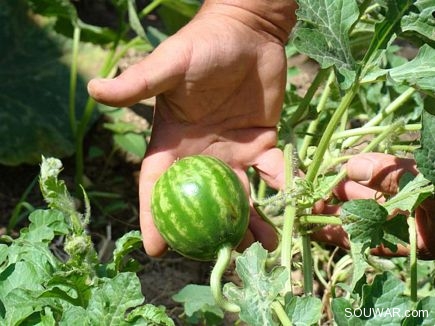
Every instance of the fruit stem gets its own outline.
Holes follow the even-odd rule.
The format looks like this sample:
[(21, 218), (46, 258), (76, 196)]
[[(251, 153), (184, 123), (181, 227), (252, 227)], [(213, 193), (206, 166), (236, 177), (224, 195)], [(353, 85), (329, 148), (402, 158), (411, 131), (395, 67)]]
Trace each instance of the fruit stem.
[(231, 255), (232, 249), (230, 245), (223, 245), (218, 252), (217, 259), (212, 271), (210, 278), (210, 285), (212, 294), (217, 304), (223, 309), (227, 311), (236, 313), (240, 312), (240, 307), (233, 303), (231, 303), (225, 299), (222, 293), (222, 289), (221, 280), (223, 275), (231, 260)]

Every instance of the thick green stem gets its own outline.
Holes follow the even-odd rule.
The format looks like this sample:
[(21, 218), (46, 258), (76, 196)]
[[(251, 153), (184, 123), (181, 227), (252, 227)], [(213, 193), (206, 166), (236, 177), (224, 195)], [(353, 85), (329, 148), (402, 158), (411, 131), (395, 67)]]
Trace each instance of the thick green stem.
[[(79, 185), (83, 183), (84, 167), (84, 160), (83, 143), (85, 135), (87, 129), (95, 109), (96, 105), (96, 101), (92, 98), (88, 97), (84, 110), (82, 117), (76, 129), (75, 135), (76, 149), (75, 164), (76, 162), (75, 177), (75, 187), (77, 192), (79, 189)], [(118, 62), (113, 60), (115, 53), (117, 48), (118, 42), (115, 42), (106, 58), (101, 70), (100, 76), (107, 77), (107, 76), (116, 64)]]
[(305, 295), (313, 295), (313, 262), (311, 252), (311, 242), (310, 235), (305, 233), (301, 236), (302, 244), (302, 250), (303, 268), (304, 290)]
[(320, 141), (314, 156), (313, 160), (308, 169), (306, 177), (306, 181), (313, 183), (317, 176), (321, 165), (324, 159), (324, 156), (328, 148), (332, 136), (335, 131), (337, 126), (340, 121), (342, 116), (350, 105), (357, 92), (359, 86), (357, 82), (355, 82), (352, 87), (345, 95), (340, 103), (338, 107), (332, 116), (326, 128)]
[[(335, 133), (331, 139), (334, 140), (345, 138), (348, 138), (356, 136), (365, 136), (368, 134), (377, 134), (381, 133), (386, 130), (389, 126), (374, 126), (370, 127), (364, 127), (351, 129), (340, 132)], [(407, 132), (410, 131), (417, 131), (421, 130), (421, 124), (411, 124), (403, 126), (403, 131)]]
[(217, 260), (213, 268), (210, 278), (210, 285), (212, 294), (217, 304), (223, 309), (230, 312), (240, 312), (240, 307), (233, 303), (228, 302), (224, 297), (222, 293), (222, 287), (221, 283), (222, 277), (231, 260), (231, 255), (232, 249), (230, 245), (225, 245), (219, 249), (218, 253)]
[[(314, 135), (317, 130), (320, 119), (316, 119), (311, 121), (309, 125), (307, 130), (307, 134), (304, 139), (299, 151), (299, 157), (302, 162), (306, 159), (308, 149), (311, 144)], [(331, 90), (331, 86), (335, 79), (335, 75), (333, 70), (331, 70), (324, 91), (323, 91), (317, 106), (317, 113), (320, 114), (324, 109), (326, 105)]]
[(407, 221), (409, 229), (410, 249), (410, 284), (411, 300), (416, 303), (418, 299), (417, 294), (417, 238), (415, 218), (414, 216), (410, 216)]
[(318, 73), (313, 81), (310, 86), (295, 112), (293, 114), (289, 122), (289, 125), (292, 126), (296, 125), (300, 121), (303, 116), (307, 114), (309, 105), (311, 101), (317, 90), (323, 82), (328, 75), (329, 69), (321, 69)]
[(72, 57), (71, 62), (70, 74), (69, 97), (69, 118), (71, 130), (73, 135), (76, 135), (76, 112), (75, 101), (77, 82), (78, 58), (78, 54), (79, 50), (81, 29), (77, 24), (74, 28), (73, 37)]
[(318, 224), (341, 225), (342, 223), (340, 218), (335, 215), (316, 215), (312, 214), (314, 215), (303, 215), (298, 217), (298, 222), (304, 225), (305, 224)]
[[(282, 237), (281, 265), (285, 267), (288, 272), (288, 278), (285, 285), (284, 293), (292, 292), (291, 271), (292, 244), (294, 221), (296, 214), (296, 207), (293, 199), (285, 206), (284, 215), (284, 221)], [(293, 183), (293, 175), (294, 171), (293, 160), (293, 145), (290, 143), (284, 147), (285, 165), (284, 171), (285, 173), (285, 182), (286, 190), (292, 189)]]
[(278, 301), (274, 301), (271, 305), (271, 307), (277, 316), (279, 320), (283, 326), (291, 326), (292, 324), (287, 314), (282, 306)]
[(154, 0), (149, 4), (138, 14), (139, 18), (142, 18), (148, 15), (156, 8), (164, 2), (164, 0)]

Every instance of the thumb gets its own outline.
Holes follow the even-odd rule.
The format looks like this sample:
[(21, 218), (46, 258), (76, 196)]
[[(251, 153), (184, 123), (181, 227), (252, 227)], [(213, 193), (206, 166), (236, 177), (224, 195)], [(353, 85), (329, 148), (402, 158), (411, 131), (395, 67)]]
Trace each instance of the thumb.
[(162, 43), (150, 54), (137, 64), (131, 66), (121, 74), (115, 78), (111, 79), (94, 79), (89, 82), (88, 87), (88, 93), (97, 101), (112, 106), (117, 106), (119, 107), (132, 105), (142, 100), (156, 95), (173, 88), (183, 79), (189, 60), (189, 47), (176, 36), (173, 36)]

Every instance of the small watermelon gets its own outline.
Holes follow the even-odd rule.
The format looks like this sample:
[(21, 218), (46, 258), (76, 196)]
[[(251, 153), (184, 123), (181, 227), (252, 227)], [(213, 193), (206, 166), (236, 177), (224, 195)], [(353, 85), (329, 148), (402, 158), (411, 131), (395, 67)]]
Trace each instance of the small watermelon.
[(238, 177), (230, 167), (222, 161), (214, 157), (205, 155), (196, 155), (183, 158), (175, 162), (158, 180), (153, 189), (151, 206), (154, 223), (165, 240), (172, 249), (191, 259), (206, 261), (215, 259), (220, 248), (227, 246), (234, 248), (240, 243), (247, 229), (249, 221), (249, 200)]

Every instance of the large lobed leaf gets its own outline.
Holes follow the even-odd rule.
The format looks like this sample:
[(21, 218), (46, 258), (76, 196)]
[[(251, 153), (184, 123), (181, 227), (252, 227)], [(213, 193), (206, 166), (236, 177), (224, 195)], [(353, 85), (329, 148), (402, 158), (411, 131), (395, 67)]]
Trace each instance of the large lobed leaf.
[(434, 63), (435, 53), (435, 49), (426, 44), (420, 48), (420, 49), (416, 57), (412, 60), (404, 64), (389, 70), (388, 75), (389, 79), (394, 83), (407, 85), (428, 93), (430, 95), (435, 96), (435, 67)]
[(306, 54), (318, 62), (322, 68), (334, 66), (342, 78), (340, 78), (342, 88), (346, 89), (350, 87), (356, 76), (356, 64), (352, 56), (349, 43), (349, 31), (358, 18), (359, 13), (356, 1), (352, 0), (299, 0), (299, 8), (297, 11), (298, 20), (302, 22), (296, 28), (294, 34), (294, 44), (299, 51)]
[(238, 287), (232, 283), (226, 283), (223, 290), (225, 295), (230, 301), (235, 303), (241, 307), (240, 319), (253, 326), (263, 326), (278, 325), (273, 316), (271, 305), (277, 298), (279, 294), (283, 289), (288, 277), (287, 271), (282, 267), (278, 267), (269, 272), (266, 271), (266, 267), (267, 252), (259, 243), (255, 243), (244, 252), (244, 254), (236, 259), (236, 271), (243, 283), (243, 288)]
[[(61, 62), (65, 48), (69, 44), (55, 41), (52, 34), (38, 26), (27, 16), (26, 8), (21, 1), (0, 2), (0, 51), (3, 55), (0, 60), (0, 79), (4, 82), (0, 83), (0, 140), (0, 164), (11, 165), (16, 165), (24, 163), (34, 164), (40, 161), (41, 155), (63, 157), (73, 154), (74, 150), (74, 140), (69, 123), (68, 112), (68, 102), (69, 68)], [(83, 80), (79, 79), (77, 98), (78, 109), (84, 107), (87, 95)]]
[[(105, 265), (99, 263), (93, 255), (93, 248), (87, 244), (81, 246), (80, 251), (68, 251), (67, 246), (79, 238), (91, 242), (90, 237), (85, 234), (77, 235), (69, 225), (68, 214), (79, 215), (72, 205), (68, 191), (63, 181), (57, 179), (62, 166), (61, 161), (50, 158), (43, 160), (41, 167), (41, 187), (46, 200), (49, 199), (51, 209), (34, 211), (29, 217), (30, 227), (22, 229), (18, 238), (14, 239), (7, 236), (0, 236), (0, 325), (161, 325), (174, 326), (173, 322), (166, 314), (164, 308), (145, 304), (140, 282), (136, 274), (132, 272), (123, 272), (124, 268), (123, 259), (142, 243), (139, 232), (132, 231), (117, 241), (114, 253), (114, 262)], [(64, 250), (71, 256), (56, 255), (49, 249), (57, 234), (65, 237)], [(78, 256), (70, 253), (79, 252)]]
[[(288, 279), (289, 275), (286, 269), (282, 266), (275, 267), (270, 271), (266, 270), (267, 251), (257, 242), (252, 245), (241, 256), (236, 259), (236, 271), (243, 283), (243, 288), (238, 287), (232, 283), (225, 284), (224, 289), (224, 294), (233, 302), (240, 306), (240, 319), (249, 325), (256, 326), (279, 325), (276, 317), (272, 308), (272, 304), (280, 304), (279, 299), (281, 293)], [(285, 298), (283, 310), (294, 325), (308, 325), (317, 323), (321, 317), (321, 303), (320, 299), (313, 297), (300, 298), (288, 294)]]
[(424, 40), (430, 42), (435, 45), (435, 19), (434, 15), (435, 7), (435, 2), (432, 0), (415, 0), (413, 6), (418, 10), (411, 11), (406, 14), (402, 19), (401, 24), (401, 28), (403, 32), (413, 32), (418, 34), (423, 37)]

